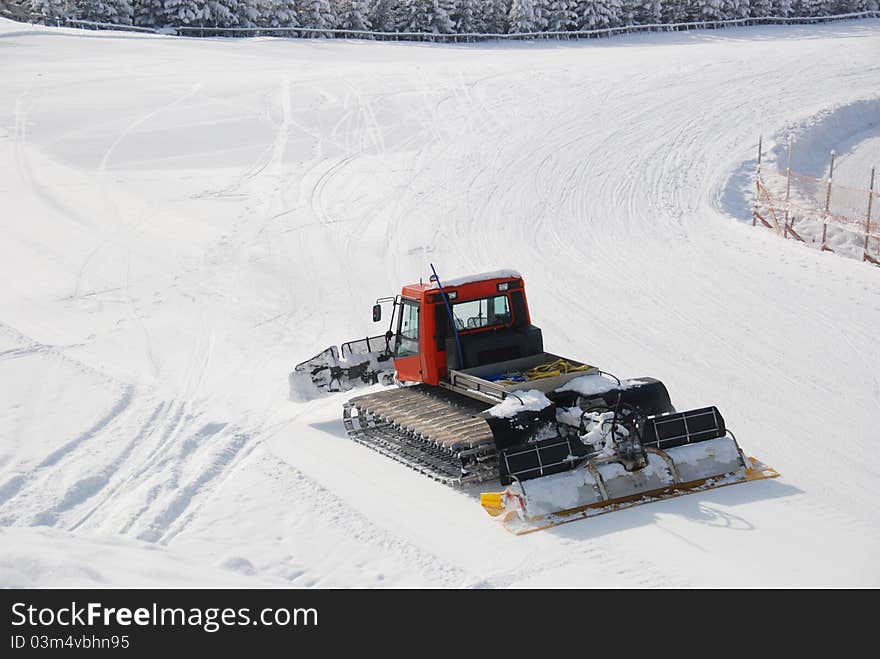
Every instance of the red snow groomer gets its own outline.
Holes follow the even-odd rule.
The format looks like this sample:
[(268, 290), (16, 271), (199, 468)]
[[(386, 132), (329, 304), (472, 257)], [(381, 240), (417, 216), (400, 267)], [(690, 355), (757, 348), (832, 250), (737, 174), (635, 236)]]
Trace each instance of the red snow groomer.
[(515, 271), (498, 271), (440, 282), (435, 273), (427, 283), (405, 285), (398, 296), (379, 299), (373, 309), (373, 321), (381, 321), (383, 304), (393, 305), (388, 332), (331, 348), (296, 366), (290, 377), (292, 393), (301, 397), (304, 390), (347, 391), (358, 385), (383, 383), (400, 385), (352, 398), (344, 404), (343, 421), (350, 438), (442, 482), (454, 485), (491, 480), (500, 481), (506, 490), (481, 494), (482, 507), (518, 534), (645, 502), (741, 482), (778, 476), (777, 472), (743, 453), (714, 405), (682, 412), (675, 410), (663, 382), (650, 377), (622, 380), (591, 365), (545, 351), (541, 329), (532, 324), (523, 279)]

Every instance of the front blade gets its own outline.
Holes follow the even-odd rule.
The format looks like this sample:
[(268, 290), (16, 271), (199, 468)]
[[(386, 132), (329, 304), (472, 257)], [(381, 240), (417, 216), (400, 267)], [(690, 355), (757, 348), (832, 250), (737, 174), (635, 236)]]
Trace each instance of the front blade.
[(289, 399), (295, 401), (310, 400), (324, 393), (331, 392), (348, 391), (356, 387), (381, 382), (387, 384), (393, 383), (394, 361), (388, 343), (384, 342), (385, 337), (367, 338), (342, 344), (342, 351), (333, 346), (329, 347), (314, 357), (298, 364), (289, 375)]
[[(481, 503), (488, 513), (500, 521), (509, 532), (520, 535), (646, 503), (745, 482), (777, 477), (780, 473), (755, 459), (742, 457), (733, 439), (721, 438), (712, 441), (716, 446), (706, 447), (698, 454), (687, 447), (672, 449), (663, 456), (652, 452), (647, 467), (636, 472), (626, 472), (618, 463), (606, 464), (592, 470), (585, 468), (530, 481), (508, 488), (502, 492), (483, 493)], [(730, 461), (730, 444), (739, 454), (736, 464)]]

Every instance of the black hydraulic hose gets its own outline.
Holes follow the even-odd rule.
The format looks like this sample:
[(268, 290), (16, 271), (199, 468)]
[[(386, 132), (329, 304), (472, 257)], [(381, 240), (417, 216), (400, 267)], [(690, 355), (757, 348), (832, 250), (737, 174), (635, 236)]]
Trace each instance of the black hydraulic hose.
[(617, 425), (617, 421), (618, 413), (620, 405), (622, 398), (622, 392), (618, 392), (617, 400), (614, 407), (613, 414), (612, 424), (611, 429), (612, 437), (612, 441), (617, 442), (615, 439), (615, 429)]
[(617, 381), (618, 386), (621, 386), (621, 380), (618, 378), (613, 374), (599, 369), (597, 369), (598, 371), (601, 375), (605, 375), (610, 377)]

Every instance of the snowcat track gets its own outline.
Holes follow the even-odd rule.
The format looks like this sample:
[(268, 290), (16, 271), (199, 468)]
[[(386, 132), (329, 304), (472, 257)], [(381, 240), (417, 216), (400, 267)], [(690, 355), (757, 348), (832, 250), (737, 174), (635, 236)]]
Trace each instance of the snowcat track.
[(490, 406), (454, 393), (418, 385), (377, 392), (353, 398), (344, 404), (343, 419), (347, 433), (353, 440), (447, 485), (458, 485), (498, 478), (498, 456), (491, 430), (480, 414)]

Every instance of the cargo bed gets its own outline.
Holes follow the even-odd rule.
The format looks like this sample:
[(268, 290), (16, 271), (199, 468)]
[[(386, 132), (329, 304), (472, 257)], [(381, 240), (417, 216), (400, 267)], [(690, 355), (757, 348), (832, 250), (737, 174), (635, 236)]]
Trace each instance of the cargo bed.
[[(466, 369), (449, 371), (449, 381), (441, 381), (440, 386), (489, 403), (499, 403), (511, 392), (523, 389), (538, 390), (547, 393), (560, 387), (576, 377), (599, 373), (598, 369), (569, 358), (564, 358), (552, 353), (543, 352), (535, 355)], [(576, 367), (586, 367), (587, 370), (581, 370), (525, 381), (508, 382), (503, 379), (505, 375), (522, 374), (529, 370), (539, 366), (551, 363), (561, 359)]]

